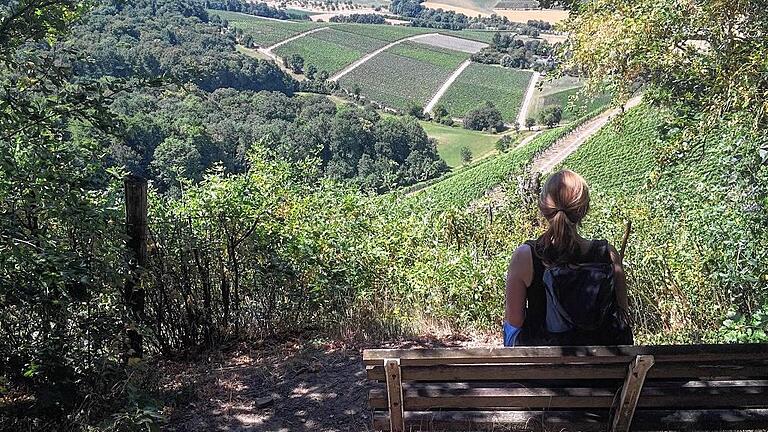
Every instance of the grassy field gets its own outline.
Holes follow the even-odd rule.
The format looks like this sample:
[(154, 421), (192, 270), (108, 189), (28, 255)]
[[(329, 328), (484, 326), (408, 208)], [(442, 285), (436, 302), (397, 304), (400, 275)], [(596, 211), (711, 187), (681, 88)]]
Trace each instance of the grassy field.
[(478, 161), (495, 153), (494, 144), (499, 140), (500, 135), (487, 134), (469, 130), (458, 127), (451, 127), (432, 122), (421, 121), (420, 123), (429, 136), (436, 139), (438, 143), (437, 148), (440, 155), (452, 169), (463, 165), (460, 153), (462, 147), (468, 147), (472, 153), (473, 157), (473, 161)]
[(656, 149), (661, 139), (656, 127), (662, 122), (659, 113), (646, 105), (641, 105), (627, 112), (624, 116), (612, 121), (591, 138), (563, 162), (562, 167), (571, 169), (583, 175), (592, 188), (608, 193), (631, 193), (636, 191), (644, 184), (655, 164)]
[(290, 14), (303, 15), (311, 16), (320, 14), (320, 12), (312, 11), (308, 11), (300, 9), (286, 8), (285, 11)]
[(215, 10), (208, 10), (209, 15), (217, 15), (227, 20), (231, 28), (239, 28), (253, 37), (254, 42), (262, 46), (269, 46), (311, 29), (324, 26), (320, 23), (314, 23), (310, 21), (276, 21), (259, 18), (254, 16), (240, 13)]
[(319, 71), (323, 70), (333, 73), (342, 69), (367, 53), (386, 45), (386, 41), (339, 30), (335, 28), (319, 31), (290, 42), (277, 48), (274, 52), (281, 58), (285, 58), (295, 53), (301, 55), (305, 61), (305, 66), (314, 65)]
[(441, 99), (439, 103), (444, 105), (453, 117), (462, 117), (468, 112), (487, 101), (492, 102), (501, 112), (506, 121), (514, 121), (518, 113), (531, 76), (531, 72), (505, 68), (491, 65), (472, 63), (456, 80)]
[(397, 109), (406, 109), (412, 102), (424, 106), (441, 85), (461, 63), (468, 58), (468, 54), (409, 42), (404, 42), (381, 53), (339, 80), (342, 87), (351, 90), (359, 85), (362, 95), (369, 99)]

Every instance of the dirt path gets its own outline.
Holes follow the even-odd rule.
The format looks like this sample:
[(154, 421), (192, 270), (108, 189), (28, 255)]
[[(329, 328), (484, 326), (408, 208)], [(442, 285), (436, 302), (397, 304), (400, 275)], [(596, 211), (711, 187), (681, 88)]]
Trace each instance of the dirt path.
[(529, 82), (525, 97), (521, 105), (517, 120), (519, 127), (524, 127), (530, 105), (536, 89), (536, 85), (541, 75), (539, 72), (534, 71)]
[(272, 51), (277, 48), (283, 45), (308, 35), (324, 30), (328, 30), (330, 27), (322, 27), (318, 28), (312, 29), (289, 38), (279, 42), (275, 44), (265, 48), (259, 48), (258, 51), (265, 55), (269, 57), (277, 63), (279, 63), (278, 58)]
[(337, 81), (341, 78), (366, 62), (375, 56), (389, 48), (404, 42), (417, 39), (428, 36), (435, 36), (439, 33), (429, 33), (427, 34), (417, 35), (397, 40), (364, 56), (338, 72), (330, 78), (330, 81)]
[[(559, 140), (545, 152), (532, 162), (532, 172), (538, 172), (545, 174), (551, 171), (577, 149), (593, 135), (609, 122), (611, 118), (621, 112), (620, 108), (615, 108), (606, 111), (594, 118), (588, 121), (572, 132)], [(625, 110), (633, 107), (639, 104), (642, 96), (638, 96), (626, 102), (624, 106)]]
[[(317, 343), (295, 339), (268, 346), (253, 347), (245, 343), (228, 352), (215, 352), (193, 361), (181, 362), (163, 361), (156, 365), (157, 373), (163, 377), (164, 411), (169, 417), (168, 425), (163, 430), (171, 432), (221, 431), (237, 432), (286, 431), (309, 432), (356, 432), (370, 430), (371, 419), (367, 403), (368, 390), (378, 385), (367, 380), (365, 367), (361, 357), (362, 346), (350, 346), (337, 342)], [(499, 346), (497, 338), (474, 336), (449, 335), (440, 337), (430, 336), (369, 346), (373, 348), (417, 348)]]
[(532, 134), (526, 137), (517, 145), (513, 148), (516, 149), (521, 148), (529, 143), (541, 133), (541, 131), (537, 131)]
[(425, 107), (424, 110), (425, 113), (431, 113), (434, 108), (444, 94), (453, 83), (461, 74), (471, 63), (471, 60), (468, 59), (460, 65), (446, 81), (442, 85), (435, 94)]

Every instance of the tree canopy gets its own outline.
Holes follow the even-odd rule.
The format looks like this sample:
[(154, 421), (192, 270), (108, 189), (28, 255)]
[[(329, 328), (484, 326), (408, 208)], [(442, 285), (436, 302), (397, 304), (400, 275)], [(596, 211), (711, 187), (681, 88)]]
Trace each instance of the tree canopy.
[(466, 114), (463, 121), (465, 128), (475, 130), (490, 130), (497, 131), (501, 130), (504, 126), (502, 115), (492, 102), (486, 101), (485, 103)]

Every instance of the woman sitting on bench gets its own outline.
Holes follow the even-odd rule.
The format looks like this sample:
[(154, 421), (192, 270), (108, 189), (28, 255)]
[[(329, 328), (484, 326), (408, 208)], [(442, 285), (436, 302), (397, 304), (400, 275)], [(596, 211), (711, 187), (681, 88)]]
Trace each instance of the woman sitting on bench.
[(589, 194), (587, 184), (581, 176), (571, 170), (563, 170), (552, 175), (545, 184), (538, 202), (539, 210), (547, 221), (548, 228), (540, 238), (526, 242), (515, 250), (507, 271), (504, 329), (504, 346), (527, 345), (621, 345), (634, 343), (627, 316), (628, 303), (625, 276), (620, 255), (606, 240), (586, 240), (578, 234), (578, 227), (589, 210)]

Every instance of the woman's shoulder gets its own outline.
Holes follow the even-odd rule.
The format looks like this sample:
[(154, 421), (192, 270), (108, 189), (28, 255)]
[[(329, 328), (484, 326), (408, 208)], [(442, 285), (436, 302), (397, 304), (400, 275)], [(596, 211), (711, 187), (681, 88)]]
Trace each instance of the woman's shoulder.
[(519, 245), (514, 251), (511, 259), (510, 264), (514, 266), (519, 266), (527, 268), (535, 267), (541, 263), (541, 259), (537, 252), (536, 240), (528, 240)]
[(521, 257), (526, 258), (532, 256), (534, 252), (534, 244), (527, 241), (518, 246), (514, 251), (512, 258), (514, 261), (515, 257)]

